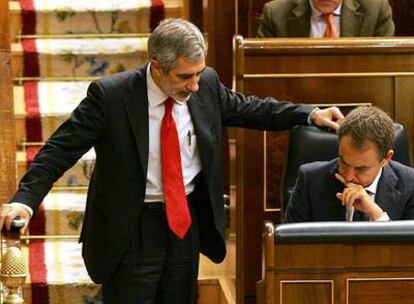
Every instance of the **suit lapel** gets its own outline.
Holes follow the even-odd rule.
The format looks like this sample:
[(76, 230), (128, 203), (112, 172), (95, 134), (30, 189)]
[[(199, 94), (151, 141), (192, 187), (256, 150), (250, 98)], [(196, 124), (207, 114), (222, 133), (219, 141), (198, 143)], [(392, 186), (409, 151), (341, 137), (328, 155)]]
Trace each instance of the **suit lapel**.
[(149, 147), (149, 129), (148, 106), (148, 100), (146, 76), (147, 65), (145, 67), (137, 71), (135, 77), (132, 77), (128, 86), (129, 90), (125, 97), (126, 110), (130, 125), (133, 132), (139, 155), (144, 176), (147, 177)]
[(377, 191), (375, 199), (376, 203), (385, 211), (389, 212), (395, 209), (395, 205), (400, 201), (401, 193), (397, 188), (398, 178), (393, 171), (389, 165), (388, 165), (383, 168), (383, 172), (380, 179), (378, 184)]
[(342, 5), (341, 18), (341, 30), (340, 37), (356, 37), (360, 36), (361, 29), (361, 25), (364, 15), (361, 10), (359, 2), (355, 0), (345, 0)]
[(212, 162), (211, 158), (214, 153), (212, 149), (214, 145), (213, 142), (218, 139), (218, 135), (214, 133), (217, 131), (212, 124), (210, 115), (209, 114), (210, 112), (205, 101), (201, 96), (200, 91), (199, 92), (192, 94), (190, 99), (188, 102), (189, 109), (197, 138), (197, 143), (200, 153), (204, 174), (208, 176), (210, 168), (209, 164)]
[(288, 34), (289, 37), (310, 37), (310, 14), (311, 16), (308, 0), (295, 0), (296, 7), (292, 10), (291, 15), (287, 20), (287, 24)]

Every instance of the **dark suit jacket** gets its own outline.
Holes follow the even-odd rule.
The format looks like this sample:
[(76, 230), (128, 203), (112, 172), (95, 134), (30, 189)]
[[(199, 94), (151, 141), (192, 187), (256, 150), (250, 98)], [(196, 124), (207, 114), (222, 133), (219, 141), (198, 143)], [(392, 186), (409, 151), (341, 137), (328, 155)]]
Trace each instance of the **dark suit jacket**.
[[(71, 116), (52, 136), (41, 150), (20, 183), (18, 191), (11, 201), (22, 202), (36, 210), (54, 182), (86, 152), (93, 146), (97, 155), (95, 167), (89, 186), (86, 210), (81, 237), (83, 244), (83, 255), (88, 272), (95, 282), (105, 282), (114, 272), (136, 228), (137, 220), (142, 209), (145, 194), (149, 149), (148, 114), (148, 103), (146, 77), (146, 66), (138, 70), (125, 72), (93, 82), (88, 89), (87, 96), (74, 111)], [(188, 102), (189, 108), (195, 128), (202, 164), (202, 171), (196, 182), (195, 188), (196, 208), (200, 223), (200, 251), (216, 262), (222, 261), (226, 253), (224, 238), (224, 214), (221, 154), (221, 143), (222, 125), (263, 129), (285, 129), (297, 124), (305, 124), (312, 107), (279, 102), (271, 98), (261, 99), (236, 94), (223, 86), (214, 70), (207, 67), (201, 75), (198, 92), (193, 94)]]
[[(347, 37), (394, 36), (394, 25), (392, 19), (392, 10), (387, 0), (343, 0), (341, 11), (341, 24), (340, 37)], [(257, 35), (259, 37), (310, 37), (310, 28), (311, 8), (309, 4), (309, 0), (274, 0), (265, 4), (262, 15)]]
[[(286, 221), (291, 222), (330, 221), (344, 221), (346, 212), (344, 208), (336, 197), (336, 193), (343, 191), (344, 186), (333, 176), (337, 169), (337, 158), (328, 162), (316, 162), (305, 164), (300, 167), (296, 184), (288, 204), (286, 212)], [(389, 165), (385, 166), (379, 181), (375, 201), (389, 216), (391, 220), (403, 220), (414, 219), (414, 169), (392, 160)], [(365, 218), (361, 218), (357, 220), (365, 220)]]

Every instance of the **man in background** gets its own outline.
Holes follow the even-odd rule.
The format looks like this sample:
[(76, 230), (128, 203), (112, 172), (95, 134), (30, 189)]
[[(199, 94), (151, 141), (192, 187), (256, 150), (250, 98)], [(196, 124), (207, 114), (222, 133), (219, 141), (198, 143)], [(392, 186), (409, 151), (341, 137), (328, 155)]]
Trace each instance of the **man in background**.
[(392, 120), (385, 112), (375, 107), (359, 107), (350, 112), (345, 118), (338, 131), (339, 145), (338, 157), (330, 161), (316, 162), (305, 164), (300, 167), (296, 184), (287, 206), (286, 215), (287, 222), (334, 221), (381, 221), (414, 219), (414, 169), (392, 160), (393, 153), (392, 146), (394, 135), (394, 129)]
[(392, 18), (392, 10), (387, 0), (276, 0), (265, 3), (259, 27), (257, 34), (258, 37), (328, 37), (332, 38), (339, 37), (369, 37), (373, 36), (382, 37), (394, 35), (394, 24)]

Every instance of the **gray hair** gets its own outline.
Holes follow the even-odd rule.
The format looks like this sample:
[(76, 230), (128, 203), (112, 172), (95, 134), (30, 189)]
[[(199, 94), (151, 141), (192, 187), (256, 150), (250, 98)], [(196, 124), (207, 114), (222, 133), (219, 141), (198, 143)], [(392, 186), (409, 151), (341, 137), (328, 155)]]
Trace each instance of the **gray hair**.
[(148, 47), (149, 59), (156, 59), (159, 63), (162, 70), (167, 73), (174, 68), (177, 60), (180, 57), (196, 61), (197, 60), (205, 57), (207, 52), (207, 48), (205, 40), (201, 32), (194, 24), (182, 19), (165, 19), (157, 26), (150, 36), (148, 42)]
[(344, 121), (340, 126), (338, 132), (339, 140), (343, 137), (347, 135), (351, 137), (354, 147), (358, 149), (363, 149), (369, 141), (373, 143), (377, 146), (379, 159), (384, 158), (392, 147), (392, 143), (394, 138), (394, 128), (392, 119), (383, 111), (376, 107), (357, 107), (346, 116)]

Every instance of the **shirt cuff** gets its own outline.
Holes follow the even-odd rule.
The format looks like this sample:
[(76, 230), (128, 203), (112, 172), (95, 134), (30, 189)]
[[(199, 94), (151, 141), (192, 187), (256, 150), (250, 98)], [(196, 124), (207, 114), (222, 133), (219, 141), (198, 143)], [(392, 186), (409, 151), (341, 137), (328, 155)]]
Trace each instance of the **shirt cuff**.
[(313, 114), (315, 112), (321, 109), (319, 107), (315, 107), (309, 114), (307, 120), (308, 125), (313, 125), (313, 123), (311, 117)]
[(33, 212), (32, 208), (24, 204), (16, 202), (11, 202), (10, 205), (18, 206), (24, 208), (29, 214), (31, 219), (32, 215), (33, 217)]
[(378, 222), (385, 221), (389, 221), (391, 220), (386, 212), (384, 212), (381, 217), (374, 221)]

